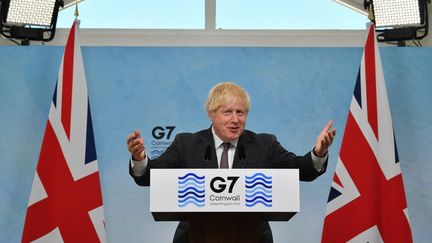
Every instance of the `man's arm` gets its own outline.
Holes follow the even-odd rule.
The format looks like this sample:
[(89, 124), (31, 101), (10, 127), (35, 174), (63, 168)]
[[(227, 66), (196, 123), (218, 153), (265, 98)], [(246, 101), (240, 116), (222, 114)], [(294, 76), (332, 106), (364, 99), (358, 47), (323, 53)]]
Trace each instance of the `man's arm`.
[(137, 177), (144, 175), (147, 169), (148, 165), (148, 158), (146, 157), (145, 159), (140, 161), (136, 161), (131, 158), (130, 161), (130, 165), (132, 169), (133, 175)]
[(303, 156), (298, 156), (293, 153), (288, 151), (283, 148), (277, 140), (276, 137), (272, 136), (269, 142), (272, 146), (271, 151), (271, 155), (272, 167), (294, 168), (298, 168), (300, 173), (300, 180), (305, 181), (311, 181), (313, 180), (325, 172), (326, 170), (328, 159), (328, 150), (334, 138), (336, 132), (334, 128), (332, 128), (333, 122), (329, 121), (322, 130), (318, 136), (314, 148)]
[(140, 133), (138, 130), (134, 130), (134, 132), (126, 137), (126, 142), (128, 150), (131, 154), (131, 158), (129, 162), (129, 173), (134, 179), (137, 184), (143, 186), (149, 186), (149, 181), (145, 175), (147, 171), (148, 163), (148, 158), (145, 151), (144, 139), (142, 138)]
[(326, 167), (326, 163), (328, 159), (328, 153), (323, 157), (321, 157), (317, 156), (314, 152), (314, 148), (313, 148), (310, 153), (311, 153), (311, 156), (314, 168), (319, 172), (325, 172)]
[(182, 143), (182, 139), (178, 138), (182, 135), (178, 133), (170, 146), (166, 149), (164, 153), (157, 158), (153, 159), (148, 158), (147, 154), (146, 154), (144, 145), (144, 141), (136, 129), (133, 134), (131, 134), (127, 137), (127, 141), (128, 149), (131, 154), (131, 158), (129, 161), (129, 172), (137, 184), (141, 186), (150, 186), (150, 170), (153, 168), (180, 168), (181, 153), (179, 149)]
[(150, 179), (148, 165), (148, 159), (146, 156), (146, 159), (142, 161), (135, 161), (131, 158), (129, 161), (129, 173), (132, 177), (137, 185), (144, 186), (149, 186), (150, 184)]

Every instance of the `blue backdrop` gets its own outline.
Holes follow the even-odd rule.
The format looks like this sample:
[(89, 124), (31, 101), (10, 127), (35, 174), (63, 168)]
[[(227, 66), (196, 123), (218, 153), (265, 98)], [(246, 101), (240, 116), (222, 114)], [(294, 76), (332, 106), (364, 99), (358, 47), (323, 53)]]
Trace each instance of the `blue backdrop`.
[[(321, 234), (327, 199), (361, 57), (362, 48), (209, 48), (181, 47), (177, 48), (139, 47), (82, 47), (90, 98), (103, 195), (108, 242), (171, 242), (176, 223), (154, 222), (149, 211), (149, 188), (138, 187), (128, 175), (128, 155), (124, 137), (135, 129), (140, 129), (146, 140), (146, 147), (154, 154), (163, 149), (178, 132), (198, 130), (209, 127), (210, 123), (203, 107), (208, 91), (214, 84), (223, 81), (235, 81), (247, 89), (252, 99), (247, 128), (259, 132), (274, 133), (287, 149), (302, 154), (313, 147), (316, 136), (329, 119), (333, 119), (338, 133), (330, 153), (329, 169), (326, 174), (311, 183), (301, 183), (301, 212), (288, 222), (272, 223), (275, 242), (319, 242)], [(26, 209), (63, 50), (63, 47), (34, 46), (28, 47), (4, 47), (0, 48), (0, 105), (0, 196), (0, 242), (20, 242)], [(429, 224), (432, 217), (432, 164), (430, 160), (432, 111), (432, 68), (432, 48), (382, 48), (381, 53), (408, 202), (411, 224), (415, 242), (428, 242), (432, 237)]]

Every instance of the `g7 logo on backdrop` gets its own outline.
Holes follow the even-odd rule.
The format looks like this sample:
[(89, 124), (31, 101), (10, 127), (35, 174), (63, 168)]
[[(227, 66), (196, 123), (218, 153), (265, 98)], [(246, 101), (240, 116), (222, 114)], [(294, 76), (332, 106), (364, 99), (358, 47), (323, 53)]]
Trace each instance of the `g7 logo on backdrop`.
[(173, 131), (175, 128), (175, 126), (165, 126), (165, 128), (164, 128), (160, 126), (157, 126), (153, 128), (152, 133), (153, 138), (158, 139), (158, 140), (163, 139), (166, 134), (166, 139), (169, 140)]
[[(214, 177), (210, 182), (210, 186), (212, 191), (216, 193), (220, 193), (224, 191), (225, 190), (227, 186), (226, 181), (224, 178), (220, 177)], [(228, 192), (231, 193), (232, 193), (233, 189), (235, 184), (239, 178), (238, 176), (228, 176), (226, 180), (230, 182)]]

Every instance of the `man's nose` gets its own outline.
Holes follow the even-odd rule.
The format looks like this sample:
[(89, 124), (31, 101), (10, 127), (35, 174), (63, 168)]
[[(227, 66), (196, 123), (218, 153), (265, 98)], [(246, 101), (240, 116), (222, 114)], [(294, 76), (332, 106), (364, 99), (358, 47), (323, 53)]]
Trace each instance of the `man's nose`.
[(232, 117), (232, 121), (236, 123), (239, 122), (239, 117), (237, 113), (233, 112)]

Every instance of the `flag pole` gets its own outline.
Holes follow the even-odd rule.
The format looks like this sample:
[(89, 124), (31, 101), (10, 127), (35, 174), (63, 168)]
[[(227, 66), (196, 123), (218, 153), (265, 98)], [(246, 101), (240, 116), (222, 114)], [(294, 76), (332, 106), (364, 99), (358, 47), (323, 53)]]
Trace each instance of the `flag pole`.
[(77, 19), (79, 15), (78, 8), (78, 0), (75, 0), (75, 7), (76, 5), (75, 10), (75, 14), (74, 14)]

